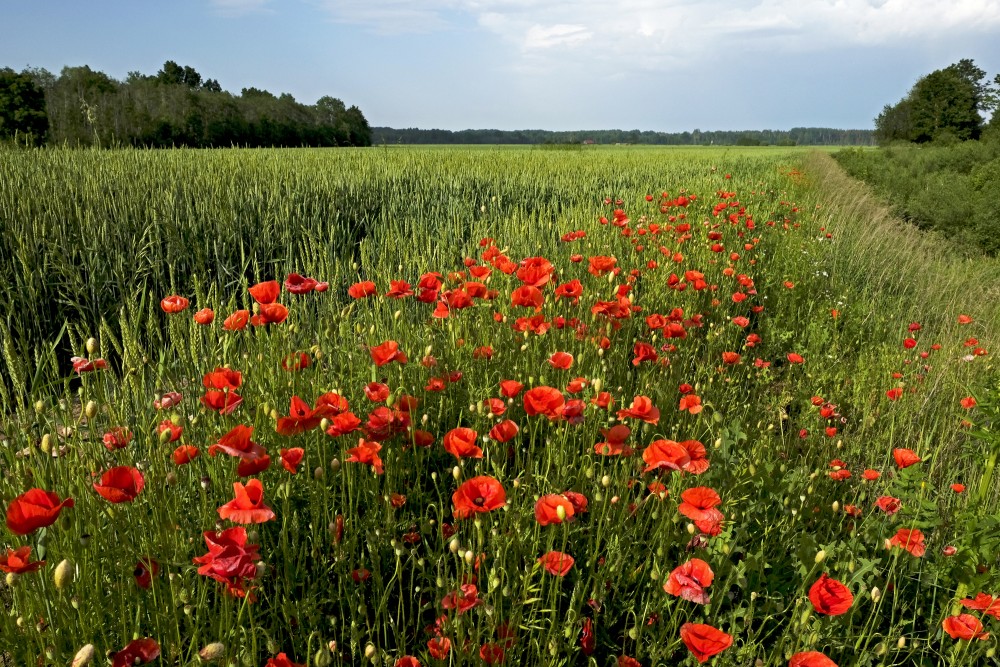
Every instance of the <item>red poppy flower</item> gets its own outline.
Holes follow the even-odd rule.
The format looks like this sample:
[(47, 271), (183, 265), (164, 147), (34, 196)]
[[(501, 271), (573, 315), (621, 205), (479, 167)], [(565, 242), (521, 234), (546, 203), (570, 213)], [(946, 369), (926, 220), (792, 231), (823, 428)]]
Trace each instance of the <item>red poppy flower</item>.
[(503, 647), (497, 643), (493, 642), (489, 642), (482, 645), (479, 652), (480, 658), (488, 665), (500, 664), (504, 662), (505, 656), (505, 651)]
[(693, 558), (673, 570), (663, 588), (667, 593), (698, 604), (707, 604), (711, 601), (706, 590), (713, 582), (714, 574), (708, 563), (698, 558)]
[(381, 444), (374, 442), (370, 442), (363, 439), (359, 439), (359, 443), (357, 447), (347, 450), (348, 457), (346, 461), (371, 465), (376, 474), (380, 475), (384, 473), (383, 462), (378, 453), (382, 448)]
[(990, 632), (983, 632), (983, 625), (979, 619), (969, 614), (961, 614), (956, 616), (949, 616), (942, 621), (942, 627), (947, 634), (954, 639), (959, 639), (969, 641), (974, 639), (985, 640), (989, 638)]
[(174, 314), (181, 312), (187, 308), (189, 304), (189, 300), (184, 297), (176, 295), (168, 296), (161, 300), (161, 308), (165, 313)]
[(442, 599), (441, 604), (444, 609), (457, 609), (458, 613), (462, 614), (484, 603), (478, 596), (477, 586), (471, 584), (463, 584), (459, 590), (450, 592)]
[(331, 406), (318, 403), (314, 410), (299, 397), (293, 395), (290, 402), (289, 413), (288, 417), (282, 417), (277, 420), (276, 429), (277, 433), (283, 436), (291, 436), (311, 430), (319, 426), (323, 419), (334, 415), (334, 410)]
[(101, 476), (99, 483), (95, 483), (93, 487), (97, 493), (110, 502), (116, 504), (126, 502), (132, 502), (144, 488), (144, 477), (137, 469), (126, 466), (121, 466), (110, 469)]
[(256, 479), (252, 479), (245, 485), (239, 482), (233, 484), (235, 498), (218, 509), (220, 518), (243, 524), (254, 524), (267, 522), (276, 519), (275, 513), (264, 502), (263, 497), (264, 493), (262, 483)]
[(72, 365), (74, 372), (80, 374), (105, 369), (107, 366), (106, 360), (102, 359), (91, 360), (84, 358), (75, 356), (71, 358)]
[(248, 539), (245, 527), (239, 526), (219, 532), (206, 531), (203, 535), (209, 551), (204, 555), (193, 559), (193, 563), (201, 565), (197, 573), (225, 584), (228, 592), (238, 597), (245, 597), (248, 592), (245, 587), (248, 580), (256, 579), (257, 573), (258, 545), (247, 544)]
[(869, 481), (874, 481), (880, 478), (881, 474), (879, 471), (871, 469), (866, 469), (863, 473), (864, 478)]
[(617, 262), (616, 257), (600, 256), (588, 257), (588, 272), (595, 276), (602, 276), (614, 270)]
[(711, 536), (718, 535), (721, 531), (721, 526), (724, 516), (716, 507), (721, 503), (721, 499), (713, 489), (706, 487), (697, 487), (685, 490), (681, 495), (682, 501), (678, 509), (681, 514), (691, 519), (699, 530)]
[(896, 387), (886, 391), (886, 396), (889, 400), (894, 401), (898, 400), (903, 394), (903, 388), (899, 387)]
[(160, 648), (158, 643), (154, 640), (149, 638), (133, 640), (121, 650), (115, 653), (112, 659), (112, 667), (131, 667), (148, 663), (158, 658), (160, 654)]
[(30, 555), (32, 550), (32, 546), (22, 546), (14, 549), (7, 548), (6, 555), (0, 555), (0, 571), (12, 574), (23, 574), (36, 571), (45, 565), (45, 560), (30, 562)]
[(679, 410), (682, 412), (686, 411), (693, 415), (700, 413), (703, 409), (701, 399), (698, 395), (691, 393), (682, 396), (679, 402)]
[(211, 389), (206, 391), (204, 395), (200, 398), (200, 402), (207, 408), (222, 415), (228, 415), (235, 411), (241, 404), (243, 399), (237, 392), (225, 390), (225, 391)]
[(624, 655), (619, 657), (616, 662), (616, 667), (641, 667), (641, 663), (637, 660), (629, 656)]
[(493, 440), (499, 443), (506, 443), (515, 437), (519, 433), (519, 428), (517, 424), (511, 420), (507, 419), (493, 426), (489, 432), (489, 437)]
[(217, 367), (212, 371), (204, 374), (203, 379), (203, 385), (206, 389), (227, 390), (233, 390), (239, 388), (242, 383), (242, 372), (225, 367)]
[(684, 643), (698, 661), (699, 663), (703, 663), (713, 656), (729, 648), (732, 643), (732, 636), (713, 627), (705, 624), (686, 623), (681, 626), (680, 635)]
[(887, 541), (887, 547), (898, 547), (906, 550), (911, 553), (914, 557), (920, 557), (925, 554), (926, 548), (924, 541), (925, 537), (920, 529), (910, 529), (900, 528), (894, 537)]
[(399, 350), (399, 345), (396, 341), (390, 340), (377, 346), (370, 348), (371, 357), (376, 366), (380, 367), (394, 361), (404, 365), (407, 361), (407, 356)]
[(297, 448), (283, 449), (280, 450), (280, 456), (283, 467), (292, 474), (297, 474), (298, 468), (302, 461), (304, 456), (304, 448)]
[(568, 370), (572, 365), (573, 361), (573, 357), (571, 354), (564, 352), (555, 352), (550, 357), (548, 361), (549, 365), (560, 370)]
[(788, 362), (792, 364), (801, 364), (805, 361), (802, 356), (796, 353), (788, 353), (787, 358)]
[(592, 619), (588, 617), (583, 619), (580, 640), (581, 649), (585, 655), (589, 656), (593, 653), (596, 647), (596, 639), (593, 632), (593, 624)]
[(888, 496), (881, 496), (876, 500), (875, 505), (886, 514), (891, 516), (898, 512), (901, 507), (901, 502), (899, 498)]
[(960, 604), (966, 608), (981, 611), (985, 614), (1000, 620), (1000, 597), (996, 597), (983, 593), (978, 593), (974, 599), (967, 598), (960, 600)]
[(512, 291), (511, 296), (511, 305), (517, 307), (524, 307), (533, 308), (537, 311), (541, 309), (544, 303), (544, 296), (538, 288), (528, 285), (524, 285)]
[(838, 667), (835, 662), (822, 653), (815, 651), (797, 653), (791, 656), (789, 663), (789, 667)]
[(742, 357), (736, 352), (727, 351), (722, 353), (722, 360), (725, 365), (734, 365), (739, 363)]
[(583, 293), (583, 287), (581, 281), (577, 279), (574, 279), (568, 282), (560, 284), (555, 290), (556, 299), (565, 298), (572, 299), (573, 304), (578, 303), (580, 297)]
[(450, 430), (443, 438), (444, 448), (458, 459), (467, 458), (483, 458), (483, 452), (481, 448), (477, 446), (478, 434), (475, 430), (468, 428), (461, 427)]
[(432, 658), (440, 660), (446, 659), (449, 653), (451, 645), (450, 640), (444, 637), (439, 637), (431, 639), (427, 643), (428, 650)]
[(375, 283), (371, 281), (363, 281), (351, 285), (348, 290), (348, 294), (354, 299), (360, 299), (378, 294)]
[(619, 419), (632, 418), (638, 419), (647, 423), (657, 425), (660, 415), (660, 410), (654, 406), (649, 398), (644, 396), (635, 396), (629, 408), (617, 411), (617, 415)]
[(548, 386), (538, 386), (529, 390), (524, 394), (523, 401), (526, 413), (530, 416), (541, 414), (552, 420), (562, 417), (562, 409), (565, 403), (565, 399), (559, 390)]
[(265, 453), (258, 457), (254, 458), (241, 459), (238, 464), (237, 469), (237, 475), (244, 478), (256, 475), (266, 470), (270, 467), (271, 461), (270, 456)]
[(250, 321), (252, 325), (256, 327), (271, 324), (280, 324), (286, 320), (289, 312), (286, 306), (279, 303), (260, 305), (259, 313), (251, 317)]
[(523, 384), (513, 380), (503, 380), (500, 384), (502, 395), (507, 398), (514, 398), (520, 393), (524, 386)]
[(395, 662), (394, 667), (421, 667), (421, 664), (418, 659), (412, 656), (407, 655), (400, 658)]
[(853, 595), (845, 584), (830, 578), (824, 572), (820, 577), (809, 589), (809, 598), (816, 612), (825, 615), (840, 615), (846, 613), (853, 604)]
[(183, 465), (189, 463), (195, 459), (200, 453), (198, 448), (192, 445), (184, 445), (182, 444), (176, 448), (172, 454), (173, 462), (177, 465)]
[(230, 331), (235, 331), (244, 329), (248, 323), (250, 318), (250, 310), (237, 310), (225, 319), (223, 323), (223, 329)]
[(238, 425), (221, 437), (217, 443), (210, 446), (208, 451), (209, 455), (214, 457), (220, 452), (246, 460), (257, 459), (266, 454), (263, 447), (250, 440), (254, 429), (250, 426)]
[(388, 386), (383, 383), (377, 382), (370, 382), (363, 389), (365, 395), (368, 400), (377, 403), (384, 403), (390, 394), (390, 390)]
[(251, 297), (260, 305), (267, 305), (275, 303), (280, 295), (280, 285), (276, 280), (272, 280), (259, 283), (248, 288)]
[(536, 503), (534, 511), (536, 520), (540, 525), (544, 526), (552, 524), (560, 524), (573, 517), (575, 513), (575, 509), (570, 501), (561, 494), (549, 494), (540, 497)]
[(458, 519), (470, 518), (474, 513), (484, 513), (506, 506), (506, 493), (499, 481), (489, 476), (478, 476), (464, 482), (455, 492), (452, 497), (454, 516)]
[(164, 433), (169, 433), (166, 439), (167, 442), (175, 442), (180, 439), (183, 433), (183, 427), (175, 424), (170, 420), (166, 419), (161, 422), (157, 427), (157, 434), (162, 437)]
[(295, 663), (288, 657), (286, 653), (282, 652), (276, 656), (269, 659), (265, 666), (266, 667), (306, 667), (306, 664)]
[(903, 448), (897, 448), (893, 450), (893, 456), (898, 467), (902, 469), (918, 463), (922, 460), (916, 453), (911, 450)]
[(110, 451), (126, 448), (133, 438), (133, 433), (128, 428), (122, 427), (114, 427), (103, 435), (102, 441), (105, 447)]
[(215, 314), (213, 310), (209, 308), (204, 308), (193, 314), (193, 320), (198, 324), (204, 326), (212, 324), (215, 318)]
[(306, 294), (318, 288), (319, 284), (315, 279), (302, 276), (296, 273), (291, 273), (286, 278), (283, 283), (286, 290), (293, 294), (299, 295)]
[(546, 571), (555, 576), (564, 577), (570, 570), (576, 560), (568, 554), (556, 551), (551, 551), (544, 556), (538, 559)]
[(135, 566), (133, 572), (133, 576), (138, 586), (146, 591), (151, 587), (153, 578), (159, 574), (160, 567), (157, 561), (149, 558), (143, 558), (138, 561)]
[(681, 469), (691, 461), (687, 449), (678, 443), (671, 440), (655, 440), (643, 451), (642, 458), (647, 464), (644, 472), (662, 469), (670, 471)]

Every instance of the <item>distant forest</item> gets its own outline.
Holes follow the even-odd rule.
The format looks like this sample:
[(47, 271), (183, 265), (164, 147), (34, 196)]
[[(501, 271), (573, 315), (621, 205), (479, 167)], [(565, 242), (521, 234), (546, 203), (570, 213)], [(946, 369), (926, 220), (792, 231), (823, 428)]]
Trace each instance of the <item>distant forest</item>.
[(489, 129), (453, 131), (446, 130), (398, 129), (375, 127), (371, 130), (373, 145), (392, 144), (589, 144), (704, 145), (730, 145), (749, 146), (772, 145), (786, 146), (799, 145), (824, 145), (853, 146), (874, 145), (873, 130), (847, 130), (827, 128), (794, 128), (790, 130), (706, 131), (696, 130), (676, 133), (630, 130), (561, 131), (531, 130), (506, 131)]
[(12, 138), (19, 143), (98, 146), (128, 145), (158, 147), (183, 146), (195, 147), (262, 146), (366, 146), (371, 144), (370, 126), (357, 106), (348, 107), (339, 99), (325, 95), (312, 105), (300, 103), (287, 93), (278, 95), (256, 88), (244, 88), (239, 95), (224, 91), (216, 79), (205, 78), (193, 68), (169, 61), (153, 76), (131, 71), (123, 82), (85, 66), (63, 68), (58, 76), (38, 67), (18, 73), (8, 68), (0, 68), (0, 140)]

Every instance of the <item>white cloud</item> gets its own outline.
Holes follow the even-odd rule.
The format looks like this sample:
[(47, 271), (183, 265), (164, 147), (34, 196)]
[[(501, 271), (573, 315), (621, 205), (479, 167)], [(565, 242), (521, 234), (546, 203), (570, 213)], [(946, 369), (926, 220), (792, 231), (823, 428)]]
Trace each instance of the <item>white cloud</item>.
[[(658, 52), (667, 55), (676, 48), (710, 51), (723, 47), (758, 45), (775, 50), (803, 50), (835, 45), (896, 43), (919, 39), (996, 31), (1000, 26), (1000, 0), (621, 0), (615, 3), (598, 0), (414, 0), (317, 0), (336, 21), (361, 25), (380, 32), (425, 31), (449, 28), (460, 18), (474, 18), (480, 26), (520, 46), (523, 51), (575, 46), (586, 40), (598, 41), (618, 53)], [(213, 0), (217, 3), (253, 4), (252, 0)], [(719, 44), (726, 39), (742, 40), (742, 44)]]

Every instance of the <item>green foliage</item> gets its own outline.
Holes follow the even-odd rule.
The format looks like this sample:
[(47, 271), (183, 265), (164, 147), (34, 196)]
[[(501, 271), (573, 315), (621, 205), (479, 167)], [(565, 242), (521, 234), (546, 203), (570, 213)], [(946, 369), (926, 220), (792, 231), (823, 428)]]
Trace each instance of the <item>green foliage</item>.
[(995, 214), (995, 203), (1000, 195), (1000, 181), (997, 163), (1000, 158), (1000, 142), (978, 141), (959, 142), (955, 136), (948, 133), (920, 149), (910, 145), (899, 145), (872, 151), (847, 150), (835, 154), (836, 159), (852, 175), (870, 184), (888, 201), (899, 216), (925, 230), (935, 230), (973, 250), (995, 255), (1000, 251), (1000, 222)]
[(48, 118), (46, 113), (44, 92), (35, 82), (31, 75), (27, 72), (19, 74), (8, 68), (1, 68), (0, 73), (0, 139), (17, 139), (21, 142), (40, 143), (44, 141), (48, 128)]
[(875, 138), (880, 145), (886, 145), (896, 141), (949, 143), (978, 139), (982, 131), (983, 119), (980, 112), (987, 112), (995, 108), (999, 83), (992, 85), (984, 82), (987, 73), (976, 66), (971, 59), (963, 59), (957, 63), (931, 73), (918, 80), (907, 96), (895, 105), (886, 105), (875, 121)]
[[(348, 107), (334, 98), (324, 97), (315, 105), (301, 104), (288, 94), (278, 95), (251, 87), (238, 96), (223, 91), (217, 80), (204, 78), (194, 68), (167, 61), (154, 77), (131, 71), (123, 83), (87, 66), (64, 68), (58, 78), (42, 69), (12, 76), (36, 96), (27, 98), (21, 88), (16, 97), (0, 92), (0, 137), (18, 128), (2, 114), (19, 114), (21, 126), (31, 120), (36, 141), (47, 135), (38, 129), (48, 116), (48, 140), (56, 145), (85, 146), (106, 146), (127, 145), (153, 147), (187, 146), (191, 147), (350, 146), (370, 146), (372, 133), (362, 112), (355, 106)], [(0, 81), (7, 81), (9, 69), (4, 71)], [(0, 91), (11, 87), (3, 82)]]

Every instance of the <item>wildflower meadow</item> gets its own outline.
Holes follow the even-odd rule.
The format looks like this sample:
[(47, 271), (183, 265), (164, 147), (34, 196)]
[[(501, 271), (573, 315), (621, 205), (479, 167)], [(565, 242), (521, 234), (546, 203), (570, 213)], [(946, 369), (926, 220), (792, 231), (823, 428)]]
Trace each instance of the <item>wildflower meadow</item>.
[(995, 363), (1000, 297), (996, 260), (953, 253), (945, 242), (905, 227), (827, 155), (792, 149), (593, 149), (579, 150), (385, 148), (361, 150), (25, 150), (0, 153), (1, 288), (0, 541), (0, 665), (427, 665), (792, 665), (995, 665), (1000, 615), (999, 388)]

